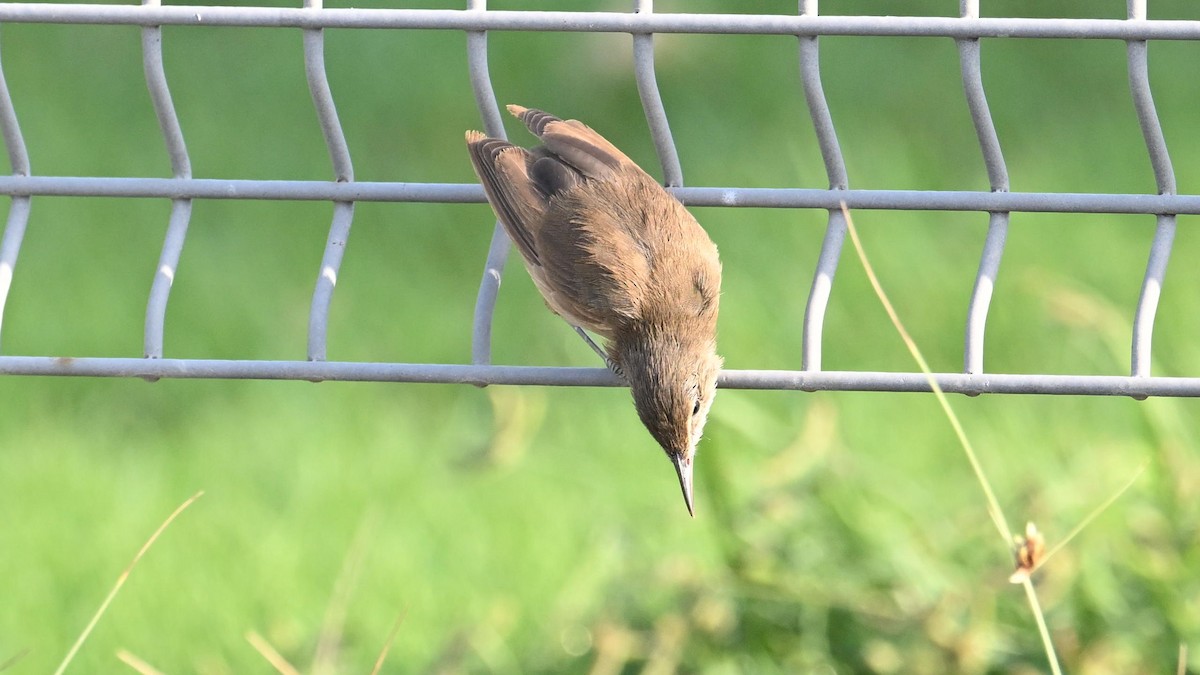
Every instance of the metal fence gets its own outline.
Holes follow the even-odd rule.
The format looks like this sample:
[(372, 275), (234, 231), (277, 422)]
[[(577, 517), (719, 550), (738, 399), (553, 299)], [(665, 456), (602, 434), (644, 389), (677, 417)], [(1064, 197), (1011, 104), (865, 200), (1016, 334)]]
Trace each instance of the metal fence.
[[(491, 365), (491, 319), (509, 242), (501, 229), (494, 230), (474, 315), (472, 364), (330, 362), (325, 359), (328, 313), (357, 201), (485, 202), (483, 190), (476, 184), (357, 182), (324, 69), (324, 28), (465, 31), (470, 75), (485, 131), (496, 138), (505, 136), (488, 69), (487, 30), (631, 33), (637, 86), (667, 185), (685, 204), (697, 206), (829, 209), (828, 223), (805, 310), (801, 371), (732, 370), (724, 373), (719, 385), (730, 388), (821, 390), (929, 391), (928, 380), (920, 373), (824, 371), (820, 368), (823, 320), (847, 229), (839, 204), (855, 209), (940, 210), (988, 213), (989, 225), (968, 313), (963, 373), (935, 373), (942, 390), (961, 393), (1022, 393), (1148, 396), (1200, 396), (1200, 377), (1150, 377), (1151, 338), (1162, 281), (1173, 242), (1177, 214), (1200, 214), (1200, 195), (1180, 195), (1148, 82), (1148, 40), (1200, 40), (1200, 21), (1147, 20), (1146, 0), (1128, 0), (1126, 20), (1086, 19), (980, 18), (978, 0), (961, 0), (958, 17), (820, 16), (816, 0), (801, 0), (798, 15), (653, 13), (652, 0), (637, 0), (632, 12), (488, 11), (483, 0), (468, 0), (464, 10), (322, 8), (320, 0), (307, 0), (299, 8), (164, 6), (154, 0), (139, 5), (0, 3), (0, 23), (114, 24), (141, 26), (145, 77), (174, 171), (170, 178), (33, 176), (10, 93), (0, 68), (0, 125), (13, 173), (0, 179), (0, 192), (12, 198), (0, 251), (0, 320), (34, 196), (92, 196), (170, 199), (173, 206), (146, 310), (144, 358), (79, 358), (44, 356), (0, 356), (0, 374), (181, 378), (240, 378), (541, 385), (617, 386), (620, 382), (604, 368), (527, 367)], [(1004, 248), (1010, 212), (1139, 213), (1158, 219), (1133, 324), (1130, 375), (987, 374), (982, 363), (988, 305)], [(310, 200), (334, 202), (334, 214), (310, 309), (307, 361), (164, 359), (163, 330), (169, 294), (195, 199)], [(1129, 85), (1160, 194), (1013, 193), (981, 79), (980, 39), (1014, 37), (1122, 40), (1127, 44)], [(797, 36), (802, 85), (830, 183), (828, 190), (682, 186), (681, 169), (654, 75), (654, 33), (764, 34)], [(943, 37), (957, 43), (965, 95), (991, 184), (991, 192), (851, 189), (821, 80), (818, 39), (823, 35)], [(333, 181), (195, 179), (162, 64), (162, 25), (301, 29), (307, 80), (333, 166)]]

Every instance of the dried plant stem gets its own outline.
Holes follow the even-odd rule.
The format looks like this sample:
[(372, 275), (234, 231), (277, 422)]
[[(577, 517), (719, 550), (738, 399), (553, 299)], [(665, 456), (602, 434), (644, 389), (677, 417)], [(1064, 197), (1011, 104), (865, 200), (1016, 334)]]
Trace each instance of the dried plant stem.
[(362, 564), (366, 555), (376, 519), (371, 512), (363, 517), (346, 553), (329, 602), (318, 636), (317, 645), (310, 671), (312, 675), (323, 675), (336, 672), (337, 655), (343, 636), (345, 622), (351, 595), (358, 582)]
[(1039, 631), (1051, 670), (1054, 675), (1061, 675), (1061, 671), (1054, 646), (1049, 633), (1041, 607), (1030, 577), (1026, 575), (1022, 583)]
[(128, 578), (132, 570), (167, 527), (187, 508), (195, 501), (205, 493), (200, 490), (174, 510), (144, 544), (118, 578), (113, 587), (54, 673), (54, 675), (61, 675), (71, 662)]
[(898, 315), (883, 289), (867, 257), (846, 205), (842, 202), (841, 207), (847, 223), (848, 232), (870, 283), (894, 326), (914, 359), (925, 376), (936, 398), (946, 415), (963, 448), (987, 501), (989, 514), (1002, 537), (1007, 547), (1011, 546), (1013, 535), (1006, 522), (1002, 510), (970, 442), (961, 424), (936, 380), (922, 354), (902, 323)]
[(141, 675), (163, 675), (163, 673), (127, 650), (123, 649), (116, 651), (117, 658)]
[(381, 671), (383, 665), (390, 650), (394, 643), (404, 619), (404, 612), (400, 612), (388, 636), (371, 672), (371, 675), (378, 675)]
[(1105, 501), (1091, 512), (1065, 537), (1060, 541), (1045, 554), (1031, 572), (1041, 568), (1052, 556), (1064, 547), (1088, 525), (1127, 491), (1128, 491), (1144, 471), (1149, 461), (1145, 460), (1125, 484)]
[(300, 675), (300, 671), (293, 666), (264, 638), (253, 630), (246, 634), (246, 639), (280, 675)]
[[(846, 222), (848, 232), (869, 281), (894, 326), (923, 373), (956, 434), (986, 498), (989, 513), (1007, 548), (1012, 545), (1013, 536), (994, 493), (970, 442), (962, 426), (914, 341), (905, 328), (877, 278), (866, 254), (846, 204), (842, 202), (840, 206)], [(1056, 675), (1062, 675), (1058, 660), (1039, 602), (1031, 582), (1027, 577), (1023, 584), (1041, 636), (1051, 670)]]
[(8, 669), (18, 663), (30, 653), (31, 649), (27, 647), (22, 649), (6, 660), (0, 663), (0, 672)]

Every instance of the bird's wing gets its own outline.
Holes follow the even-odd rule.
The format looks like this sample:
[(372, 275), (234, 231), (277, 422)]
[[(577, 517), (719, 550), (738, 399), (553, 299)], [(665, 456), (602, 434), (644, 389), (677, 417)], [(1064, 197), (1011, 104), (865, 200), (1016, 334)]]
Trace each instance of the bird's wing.
[(538, 137), (550, 153), (587, 178), (600, 179), (611, 176), (614, 172), (635, 165), (628, 157), (602, 136), (577, 120), (563, 120), (540, 110), (511, 105), (507, 109), (522, 121), (532, 133)]
[(489, 138), (477, 131), (468, 131), (466, 137), (471, 161), (488, 199), (509, 236), (530, 264), (541, 265), (536, 242), (535, 231), (543, 216), (547, 206), (547, 195), (530, 177), (530, 168), (535, 159), (529, 152), (500, 139)]
[[(527, 261), (539, 269), (534, 277), (551, 307), (594, 331), (609, 335), (617, 324), (639, 317), (641, 289), (650, 283), (651, 265), (646, 248), (637, 243), (646, 224), (638, 205), (645, 198), (666, 196), (627, 193), (662, 189), (624, 154), (592, 129), (575, 120), (566, 121), (539, 110), (510, 105), (510, 109), (544, 144), (528, 151), (474, 131), (466, 135), (472, 161), (496, 214)], [(586, 184), (586, 191), (572, 189)]]
[[(553, 201), (548, 218), (559, 226), (544, 228), (537, 233), (537, 242), (545, 249), (555, 251), (556, 255), (543, 261), (543, 273), (552, 286), (560, 290), (560, 295), (573, 303), (572, 313), (612, 328), (628, 320), (637, 319), (641, 311), (640, 299), (650, 281), (650, 262), (644, 249), (640, 246), (623, 220), (627, 220), (631, 214), (624, 208), (613, 208), (616, 197), (591, 195), (586, 206), (579, 203), (577, 193), (571, 193), (565, 199)], [(604, 190), (612, 187), (607, 183), (592, 183), (592, 190)]]

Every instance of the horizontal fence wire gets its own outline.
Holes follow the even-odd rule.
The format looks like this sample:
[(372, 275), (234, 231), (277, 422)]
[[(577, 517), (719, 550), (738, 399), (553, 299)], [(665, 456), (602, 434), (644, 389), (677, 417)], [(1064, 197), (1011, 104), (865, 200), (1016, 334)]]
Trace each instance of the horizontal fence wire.
[[(94, 358), (0, 356), (0, 375), (70, 376), (202, 379), (241, 379), (434, 383), (493, 385), (598, 386), (619, 387), (627, 386), (606, 368), (445, 364), (429, 364), (189, 359)], [(1036, 393), (1040, 394), (1125, 396), (1139, 398), (1154, 396), (1200, 397), (1200, 378), (1103, 376), (1099, 375), (985, 374), (934, 373), (933, 377), (943, 391), (968, 395)], [(923, 373), (839, 371), (732, 370), (723, 372), (718, 380), (719, 387), (731, 389), (830, 391), (931, 392), (930, 384)]]
[(1200, 22), (1171, 20), (1061, 19), (1033, 18), (981, 18), (787, 15), (522, 11), (331, 8), (327, 9), (248, 7), (165, 6), (146, 9), (138, 6), (31, 3), (0, 3), (0, 22), (91, 24), (150, 26), (159, 25), (228, 26), (278, 28), (426, 29), (430, 30), (736, 34), (814, 36), (914, 36), (962, 38), (1061, 38), (1142, 40), (1200, 40)]
[[(325, 70), (324, 29), (452, 30), (466, 34), (469, 77), (484, 130), (493, 137), (505, 137), (486, 54), (488, 31), (606, 32), (631, 34), (635, 81), (666, 187), (687, 206), (827, 209), (828, 220), (805, 310), (799, 370), (732, 370), (721, 374), (720, 387), (747, 389), (929, 392), (931, 384), (922, 373), (822, 371), (821, 362), (824, 319), (847, 229), (841, 209), (962, 211), (986, 214), (988, 228), (966, 318), (963, 372), (932, 375), (943, 391), (962, 394), (1015, 393), (1130, 396), (1200, 396), (1200, 377), (1150, 377), (1152, 329), (1179, 214), (1200, 214), (1200, 195), (1180, 195), (1148, 80), (1148, 42), (1154, 40), (1200, 40), (1200, 21), (1147, 19), (1146, 0), (1127, 0), (1126, 19), (981, 18), (978, 0), (960, 0), (958, 17), (820, 16), (817, 0), (800, 0), (796, 15), (655, 13), (652, 0), (631, 0), (631, 12), (492, 11), (483, 0), (467, 0), (464, 10), (323, 8), (320, 0), (307, 0), (295, 8), (163, 6), (160, 0), (143, 0), (141, 5), (0, 3), (0, 23), (125, 25), (141, 27), (145, 79), (170, 160), (172, 178), (34, 175), (0, 60), (0, 126), (13, 174), (0, 177), (0, 193), (12, 197), (0, 248), (0, 322), (16, 268), (32, 200), (45, 196), (169, 199), (172, 206), (159, 262), (151, 281), (146, 313), (144, 359), (0, 355), (0, 375), (166, 378), (234, 378), (572, 386), (621, 386), (608, 369), (492, 365), (492, 324), (501, 276), (511, 247), (503, 228), (495, 224), (473, 313), (471, 364), (338, 362), (325, 360), (328, 317), (357, 202), (485, 203), (484, 190), (477, 184), (354, 181), (353, 164)], [(1158, 220), (1133, 321), (1130, 375), (997, 374), (985, 372), (983, 355), (988, 309), (1003, 257), (1010, 214), (1014, 212), (1142, 214)], [(196, 199), (332, 201), (334, 210), (309, 312), (307, 361), (176, 359), (162, 353), (166, 308)], [(1013, 192), (983, 84), (980, 41), (1005, 38), (1117, 39), (1126, 43), (1130, 91), (1159, 194)], [(829, 188), (687, 187), (656, 78), (654, 46), (655, 33), (790, 35), (798, 38), (798, 71), (829, 182)], [(990, 192), (851, 189), (833, 120), (821, 83), (820, 36), (950, 37), (957, 45), (964, 93), (989, 180)], [(330, 181), (195, 178), (163, 66), (161, 29), (165, 25), (300, 29), (307, 83), (331, 162)]]

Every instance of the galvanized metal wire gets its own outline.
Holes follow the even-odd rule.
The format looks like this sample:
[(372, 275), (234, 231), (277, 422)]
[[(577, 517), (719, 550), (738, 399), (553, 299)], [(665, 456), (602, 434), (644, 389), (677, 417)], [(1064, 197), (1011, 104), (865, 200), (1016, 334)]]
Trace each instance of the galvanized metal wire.
[[(829, 217), (803, 319), (800, 370), (734, 370), (722, 374), (721, 387), (790, 390), (930, 391), (929, 383), (921, 373), (822, 371), (821, 364), (824, 318), (847, 230), (840, 205), (855, 209), (963, 211), (987, 214), (988, 227), (964, 328), (964, 372), (933, 375), (944, 391), (963, 394), (1014, 393), (1132, 396), (1200, 396), (1200, 377), (1157, 377), (1149, 375), (1154, 321), (1179, 214), (1200, 214), (1200, 195), (1180, 195), (1148, 78), (1148, 44), (1155, 40), (1200, 40), (1200, 21), (1147, 19), (1146, 0), (1127, 0), (1127, 19), (980, 18), (978, 0), (960, 0), (958, 17), (820, 16), (817, 0), (800, 0), (796, 15), (654, 13), (653, 0), (634, 0), (629, 12), (491, 11), (484, 0), (468, 0), (464, 10), (323, 8), (320, 0), (305, 0), (296, 8), (163, 6), (160, 0), (143, 0), (141, 5), (0, 3), (0, 22), (141, 26), (144, 76), (165, 143), (172, 178), (34, 175), (0, 60), (0, 129), (13, 173), (0, 178), (0, 193), (12, 197), (0, 248), (0, 328), (32, 203), (40, 196), (124, 197), (171, 200), (172, 207), (147, 303), (143, 359), (0, 355), (0, 374), (158, 378), (241, 378), (573, 386), (620, 386), (619, 380), (604, 368), (523, 367), (491, 364), (491, 331), (497, 295), (511, 244), (501, 227), (494, 228), (473, 313), (471, 364), (327, 362), (326, 343), (330, 308), (357, 201), (469, 203), (485, 202), (483, 190), (476, 184), (357, 182), (324, 64), (324, 29), (456, 30), (466, 34), (469, 75), (484, 130), (499, 138), (505, 133), (489, 73), (487, 31), (609, 32), (631, 34), (634, 77), (666, 186), (688, 206), (826, 209)], [(1133, 321), (1129, 375), (988, 374), (983, 359), (989, 303), (1000, 270), (1011, 212), (1110, 213), (1151, 215), (1158, 220)], [(170, 289), (186, 243), (193, 202), (199, 199), (302, 200), (331, 202), (331, 224), (309, 311), (307, 361), (176, 359), (164, 355), (163, 334)], [(1130, 90), (1159, 194), (1013, 192), (983, 83), (980, 41), (1018, 37), (1125, 41)], [(828, 177), (829, 188), (684, 187), (682, 167), (655, 72), (655, 33), (791, 35), (798, 39), (798, 73)], [(330, 181), (258, 180), (195, 178), (162, 63), (162, 25), (300, 29), (306, 78), (333, 169)], [(820, 36), (934, 37), (954, 39), (958, 50), (964, 94), (989, 180), (990, 191), (852, 190), (821, 79)]]
[[(172, 198), (172, 209), (166, 235), (153, 281), (147, 306), (144, 337), (144, 355), (148, 358), (161, 358), (163, 354), (163, 339), (167, 302), (181, 255), (191, 216), (192, 200), (186, 197)], [(161, 27), (147, 26), (142, 29), (143, 53), (143, 67), (148, 89), (165, 142), (173, 177), (179, 180), (187, 180), (192, 177), (190, 160), (178, 118), (168, 86), (163, 63)], [(159, 6), (159, 0), (143, 0), (145, 6)]]

